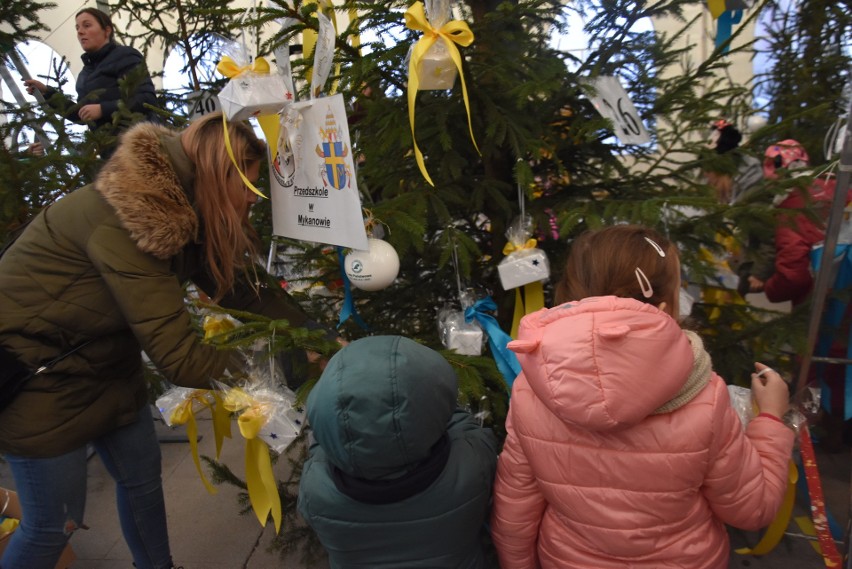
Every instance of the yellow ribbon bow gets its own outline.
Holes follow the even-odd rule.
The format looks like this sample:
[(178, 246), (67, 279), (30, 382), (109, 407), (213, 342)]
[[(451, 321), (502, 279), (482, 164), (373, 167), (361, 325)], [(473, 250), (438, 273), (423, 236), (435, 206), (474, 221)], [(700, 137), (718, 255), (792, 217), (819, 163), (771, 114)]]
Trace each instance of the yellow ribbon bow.
[(249, 71), (260, 74), (270, 74), (270, 66), (264, 57), (257, 57), (253, 63), (248, 65), (242, 66), (238, 65), (230, 56), (225, 55), (218, 63), (216, 68), (219, 73), (229, 78), (233, 78), (241, 74)]
[(434, 29), (426, 17), (423, 2), (417, 1), (405, 13), (406, 28), (423, 31), (424, 35), (418, 40), (413, 49), (409, 63), (408, 96), (409, 115), (416, 160), (421, 173), (430, 185), (435, 186), (426, 169), (423, 156), (417, 144), (414, 132), (415, 128), (415, 100), (420, 81), (419, 74), (419, 69), (422, 58), (431, 46), (439, 39), (443, 41), (459, 73), (461, 80), (463, 98), (467, 114), (470, 136), (475, 148), (480, 153), (473, 133), (467, 91), (462, 69), (461, 57), (458, 49), (455, 44), (467, 47), (474, 41), (474, 36), (466, 22), (458, 20), (452, 20), (443, 25), (440, 29)]
[(225, 333), (236, 328), (236, 326), (232, 320), (224, 316), (211, 314), (204, 318), (203, 323), (204, 340), (208, 341), (217, 336)]
[(535, 248), (537, 244), (537, 240), (534, 238), (530, 238), (524, 244), (517, 245), (512, 241), (508, 241), (505, 245), (503, 249), (503, 254), (508, 255), (512, 253), (512, 252)]
[[(200, 477), (207, 491), (212, 495), (217, 494), (217, 490), (207, 479), (201, 467), (198, 451), (198, 446), (197, 442), (198, 430), (193, 407), (195, 402), (199, 402), (204, 406), (210, 408), (211, 406), (207, 399), (208, 390), (198, 390), (194, 391), (172, 411), (170, 419), (171, 425), (186, 425), (187, 429), (187, 435), (191, 449), (192, 457)], [(221, 443), (217, 441), (217, 459)], [(214, 421), (214, 431), (216, 424)]]
[(265, 526), (270, 512), (274, 522), (276, 534), (279, 532), (282, 518), (282, 507), (272, 468), (268, 445), (257, 436), (269, 418), (264, 405), (239, 388), (233, 388), (226, 394), (223, 406), (232, 412), (243, 411), (238, 418), (239, 429), (246, 442), (246, 480), (249, 497), (253, 509), (261, 525)]

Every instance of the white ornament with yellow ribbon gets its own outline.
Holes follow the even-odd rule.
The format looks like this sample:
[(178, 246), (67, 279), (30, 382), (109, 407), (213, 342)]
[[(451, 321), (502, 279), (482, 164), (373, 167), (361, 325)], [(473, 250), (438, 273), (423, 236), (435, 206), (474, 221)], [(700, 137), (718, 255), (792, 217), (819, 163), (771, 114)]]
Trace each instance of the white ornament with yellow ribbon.
[[(408, 96), (409, 116), (416, 162), (423, 176), (430, 185), (435, 185), (426, 169), (423, 156), (417, 144), (415, 134), (415, 106), (417, 90), (444, 88), (439, 86), (449, 83), (450, 88), (455, 79), (450, 83), (448, 74), (444, 69), (447, 64), (444, 54), (448, 55), (461, 80), (463, 99), (467, 114), (470, 136), (475, 148), (479, 152), (472, 129), (468, 95), (462, 67), (462, 59), (456, 44), (466, 47), (473, 43), (474, 36), (467, 23), (459, 20), (454, 20), (434, 26), (427, 18), (423, 3), (417, 1), (405, 13), (406, 28), (424, 32), (422, 37), (416, 42), (410, 54), (408, 80)], [(440, 12), (438, 0), (427, 1), (432, 11)], [(436, 43), (441, 43), (444, 49), (432, 51)]]
[(282, 516), (281, 503), (269, 453), (270, 449), (281, 453), (298, 437), (304, 423), (304, 410), (294, 405), (295, 396), (283, 386), (275, 389), (264, 386), (262, 381), (260, 385), (248, 385), (242, 388), (223, 386), (223, 407), (236, 415), (239, 430), (246, 442), (245, 467), (247, 489), (252, 508), (261, 525), (265, 527), (268, 517), (272, 517), (276, 534), (280, 531)]
[(549, 261), (544, 251), (536, 247), (537, 240), (519, 232), (511, 237), (502, 250), (505, 256), (498, 265), (498, 272), (504, 291), (532, 283), (547, 280), (550, 275)]
[(272, 73), (269, 63), (262, 57), (256, 58), (253, 63), (240, 65), (232, 57), (225, 55), (217, 65), (217, 71), (231, 79), (218, 95), (221, 107), (228, 120), (243, 120), (264, 115), (276, 115), (287, 102), (293, 100), (293, 94), (283, 76), (277, 73)]

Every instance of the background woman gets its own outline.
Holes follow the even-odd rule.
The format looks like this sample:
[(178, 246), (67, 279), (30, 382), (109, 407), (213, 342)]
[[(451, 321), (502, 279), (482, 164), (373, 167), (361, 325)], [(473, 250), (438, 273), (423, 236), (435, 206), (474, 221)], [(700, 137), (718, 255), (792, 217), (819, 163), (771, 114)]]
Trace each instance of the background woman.
[[(40, 91), (51, 105), (64, 114), (67, 119), (80, 124), (87, 124), (91, 130), (96, 130), (105, 125), (113, 125), (113, 116), (119, 109), (119, 103), (122, 98), (121, 80), (130, 76), (128, 83), (132, 94), (126, 105), (130, 111), (152, 118), (157, 116), (145, 105), (156, 106), (157, 102), (155, 89), (150, 77), (142, 54), (134, 48), (116, 44), (113, 24), (109, 15), (95, 8), (85, 8), (76, 14), (77, 38), (84, 52), (81, 56), (84, 66), (77, 78), (76, 88), (78, 96), (77, 104), (61, 95), (56, 87), (49, 87), (35, 79), (23, 80), (30, 95), (36, 90)], [(101, 155), (106, 159), (114, 150), (114, 140), (101, 147)], [(125, 124), (111, 128), (109, 134), (115, 136), (129, 125)]]

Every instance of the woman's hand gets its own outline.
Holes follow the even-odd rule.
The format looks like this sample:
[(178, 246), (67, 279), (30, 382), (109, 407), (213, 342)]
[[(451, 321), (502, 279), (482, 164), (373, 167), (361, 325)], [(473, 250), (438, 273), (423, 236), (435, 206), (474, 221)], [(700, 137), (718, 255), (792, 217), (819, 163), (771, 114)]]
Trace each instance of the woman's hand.
[(100, 104), (89, 104), (81, 107), (78, 112), (78, 115), (82, 121), (95, 121), (99, 119), (103, 116), (102, 108)]
[(789, 407), (789, 392), (787, 384), (779, 374), (764, 364), (755, 362), (755, 367), (757, 371), (752, 374), (752, 382), (751, 387), (752, 393), (761, 413), (767, 413), (780, 418), (785, 414)]
[(33, 79), (24, 79), (23, 82), (25, 86), (27, 93), (32, 95), (36, 89), (43, 94), (46, 92), (47, 88), (45, 84), (37, 80)]

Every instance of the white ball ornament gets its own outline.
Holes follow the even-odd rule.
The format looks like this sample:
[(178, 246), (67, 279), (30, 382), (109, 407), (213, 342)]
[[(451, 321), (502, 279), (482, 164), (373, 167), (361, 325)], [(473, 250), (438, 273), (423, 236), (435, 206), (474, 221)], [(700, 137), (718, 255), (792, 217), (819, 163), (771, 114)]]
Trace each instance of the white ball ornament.
[(398, 275), (400, 264), (398, 254), (390, 244), (380, 239), (368, 238), (368, 250), (353, 250), (344, 258), (344, 270), (353, 287), (367, 291), (377, 291), (390, 286)]

